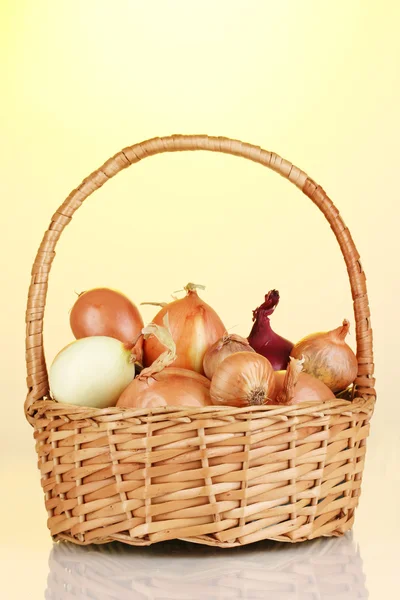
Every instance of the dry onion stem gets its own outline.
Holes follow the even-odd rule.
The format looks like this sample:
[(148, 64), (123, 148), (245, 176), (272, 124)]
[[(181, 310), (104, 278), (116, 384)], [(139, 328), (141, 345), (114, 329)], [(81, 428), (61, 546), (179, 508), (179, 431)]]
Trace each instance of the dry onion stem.
[(324, 402), (335, 398), (333, 392), (321, 381), (303, 371), (304, 358), (298, 359), (291, 357), (287, 370), (275, 372), (276, 390), (276, 398), (275, 402), (278, 404), (296, 404), (302, 402)]
[(301, 373), (303, 368), (304, 358), (298, 360), (291, 357), (289, 363), (288, 367), (285, 373), (282, 389), (279, 392), (276, 399), (278, 403), (288, 404), (292, 403), (293, 399), (295, 395), (295, 387), (298, 382), (300, 373)]
[(151, 377), (155, 374), (160, 372), (174, 362), (176, 358), (176, 345), (169, 331), (169, 321), (168, 314), (165, 314), (163, 318), (164, 327), (151, 322), (141, 330), (146, 341), (150, 336), (155, 336), (158, 340), (166, 349), (164, 352), (159, 355), (152, 365), (142, 370), (139, 376), (141, 380)]

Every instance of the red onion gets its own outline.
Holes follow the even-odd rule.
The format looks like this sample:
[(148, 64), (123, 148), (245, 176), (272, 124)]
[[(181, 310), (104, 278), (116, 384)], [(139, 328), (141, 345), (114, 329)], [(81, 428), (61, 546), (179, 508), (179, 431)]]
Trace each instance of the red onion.
[(269, 317), (274, 311), (279, 302), (280, 297), (278, 290), (271, 290), (265, 297), (265, 302), (253, 311), (253, 319), (254, 323), (248, 339), (250, 344), (255, 351), (269, 360), (272, 366), (275, 371), (285, 370), (288, 364), (290, 354), (293, 347), (293, 343), (277, 334), (272, 330)]

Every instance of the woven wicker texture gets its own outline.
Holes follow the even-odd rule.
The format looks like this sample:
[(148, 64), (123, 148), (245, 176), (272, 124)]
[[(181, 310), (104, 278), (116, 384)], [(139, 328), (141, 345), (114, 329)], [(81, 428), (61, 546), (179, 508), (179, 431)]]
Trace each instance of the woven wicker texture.
[(287, 600), (352, 600), (368, 597), (360, 554), (350, 536), (321, 540), (304, 543), (301, 548), (278, 544), (261, 543), (230, 551), (216, 550), (176, 541), (147, 548), (130, 548), (118, 543), (107, 546), (95, 546), (79, 548), (70, 544), (55, 544), (50, 555), (46, 600), (72, 599), (123, 600), (133, 599), (158, 600), (260, 599)]
[[(25, 404), (26, 417), (33, 424), (50, 530), (55, 539), (67, 539), (79, 544), (100, 543), (116, 540), (135, 545), (146, 545), (163, 540), (177, 538), (218, 546), (236, 546), (267, 538), (284, 541), (299, 541), (325, 535), (341, 535), (352, 526), (359, 495), (369, 424), (375, 401), (373, 370), (372, 335), (365, 277), (355, 245), (337, 210), (324, 191), (303, 172), (275, 154), (235, 140), (202, 136), (176, 136), (156, 138), (125, 149), (109, 160), (72, 192), (54, 215), (34, 261), (26, 316), (27, 326), (26, 349), (28, 395)], [(179, 409), (129, 410), (116, 408), (94, 409), (58, 404), (50, 400), (42, 334), (48, 279), (57, 241), (76, 210), (89, 195), (122, 169), (150, 155), (181, 150), (210, 150), (241, 156), (271, 168), (298, 186), (323, 212), (335, 233), (345, 260), (351, 285), (356, 325), (358, 370), (353, 401), (338, 399), (325, 404), (277, 407)]]

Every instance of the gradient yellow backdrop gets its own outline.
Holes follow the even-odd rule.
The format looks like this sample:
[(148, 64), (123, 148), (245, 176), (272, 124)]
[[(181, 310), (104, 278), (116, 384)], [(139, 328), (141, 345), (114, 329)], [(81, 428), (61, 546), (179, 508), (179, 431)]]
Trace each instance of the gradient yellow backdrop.
[[(43, 233), (54, 210), (80, 181), (120, 148), (154, 136), (176, 133), (205, 133), (242, 139), (277, 152), (304, 170), (327, 190), (352, 232), (367, 274), (375, 338), (378, 403), (370, 445), (379, 446), (379, 436), (385, 435), (387, 417), (382, 409), (391, 407), (398, 419), (396, 374), (399, 331), (399, 191), (400, 77), (399, 4), (390, 0), (378, 2), (301, 0), (261, 1), (97, 1), (3, 0), (0, 4), (1, 93), (0, 97), (1, 291), (2, 377), (1, 456), (11, 456), (25, 470), (31, 498), (38, 505), (38, 529), (46, 525), (30, 427), (24, 421), (22, 409), (25, 394), (24, 347), (24, 311), (30, 268)], [(312, 331), (336, 327), (345, 316), (353, 323), (350, 344), (354, 345), (354, 320), (346, 271), (337, 243), (322, 215), (299, 190), (272, 172), (238, 158), (202, 153), (155, 156), (123, 172), (86, 201), (62, 236), (51, 274), (45, 330), (47, 360), (72, 339), (67, 316), (77, 291), (102, 285), (120, 288), (135, 301), (167, 301), (171, 293), (191, 280), (208, 286), (203, 296), (220, 314), (228, 328), (245, 335), (251, 327), (251, 312), (271, 287), (279, 288), (282, 300), (273, 322), (277, 331), (294, 340)], [(148, 307), (142, 311), (146, 321), (155, 313)]]

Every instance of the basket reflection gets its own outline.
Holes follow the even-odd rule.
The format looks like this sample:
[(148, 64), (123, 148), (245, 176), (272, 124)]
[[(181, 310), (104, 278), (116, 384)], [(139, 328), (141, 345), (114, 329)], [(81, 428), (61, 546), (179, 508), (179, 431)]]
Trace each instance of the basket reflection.
[(339, 538), (320, 538), (314, 541), (293, 545), (265, 542), (227, 550), (189, 544), (175, 540), (148, 547), (131, 547), (117, 543), (105, 545), (80, 547), (69, 543), (55, 544), (50, 554), (48, 582), (46, 593), (46, 600), (92, 599), (101, 600), (171, 600), (245, 599), (302, 600), (351, 600), (368, 597), (360, 554), (350, 534)]

